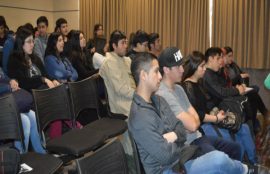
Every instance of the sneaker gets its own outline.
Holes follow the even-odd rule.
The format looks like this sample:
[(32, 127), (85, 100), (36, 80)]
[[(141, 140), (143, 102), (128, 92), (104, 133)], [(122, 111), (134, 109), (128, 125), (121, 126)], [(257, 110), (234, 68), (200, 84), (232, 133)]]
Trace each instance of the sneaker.
[(270, 174), (270, 172), (269, 168), (266, 167), (261, 165), (255, 164), (257, 165), (250, 165), (248, 166), (248, 170), (247, 174)]

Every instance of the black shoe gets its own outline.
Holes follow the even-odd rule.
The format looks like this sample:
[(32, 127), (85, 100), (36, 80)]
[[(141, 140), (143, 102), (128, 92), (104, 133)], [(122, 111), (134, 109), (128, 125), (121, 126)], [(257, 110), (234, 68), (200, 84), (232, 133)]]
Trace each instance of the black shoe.
[(249, 165), (248, 168), (248, 173), (246, 174), (270, 174), (270, 169), (264, 166), (256, 164), (257, 165)]

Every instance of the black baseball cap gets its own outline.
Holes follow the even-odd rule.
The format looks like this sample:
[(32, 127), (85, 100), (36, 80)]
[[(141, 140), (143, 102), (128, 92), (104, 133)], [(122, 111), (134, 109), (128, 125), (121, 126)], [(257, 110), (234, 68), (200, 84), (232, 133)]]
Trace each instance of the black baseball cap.
[(180, 66), (183, 62), (183, 57), (181, 52), (179, 48), (175, 47), (167, 47), (167, 48), (163, 50), (158, 58), (159, 66), (162, 67), (167, 67)]

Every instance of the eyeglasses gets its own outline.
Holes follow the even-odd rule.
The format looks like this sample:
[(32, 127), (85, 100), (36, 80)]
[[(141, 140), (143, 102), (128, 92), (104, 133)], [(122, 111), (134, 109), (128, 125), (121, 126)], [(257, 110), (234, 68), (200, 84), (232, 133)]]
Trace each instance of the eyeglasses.
[(144, 42), (146, 43), (141, 43), (141, 45), (145, 46), (143, 47), (148, 47), (148, 42)]
[(34, 40), (32, 39), (28, 40), (26, 40), (25, 43), (29, 44), (34, 43)]

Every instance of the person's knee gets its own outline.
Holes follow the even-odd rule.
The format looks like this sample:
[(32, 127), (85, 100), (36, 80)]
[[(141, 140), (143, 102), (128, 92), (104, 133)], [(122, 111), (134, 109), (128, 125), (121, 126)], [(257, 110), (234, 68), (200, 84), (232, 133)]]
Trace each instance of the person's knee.
[(211, 161), (212, 165), (218, 167), (216, 168), (226, 166), (228, 165), (228, 161), (229, 159), (228, 155), (222, 152), (218, 151), (212, 151), (210, 155), (209, 155), (212, 159)]

